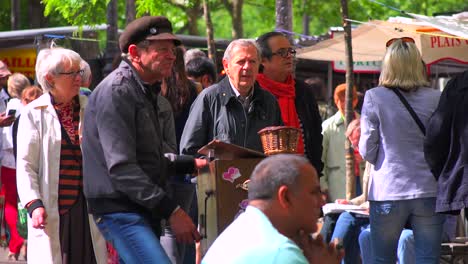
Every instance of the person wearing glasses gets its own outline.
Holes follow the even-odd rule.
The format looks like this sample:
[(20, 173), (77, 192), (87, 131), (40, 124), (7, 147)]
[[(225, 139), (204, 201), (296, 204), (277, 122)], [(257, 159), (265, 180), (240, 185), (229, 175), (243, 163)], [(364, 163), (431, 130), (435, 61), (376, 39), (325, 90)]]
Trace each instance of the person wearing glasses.
[(370, 175), (368, 198), (370, 205), (370, 220), (373, 263), (395, 263), (397, 259), (397, 250), (399, 237), (407, 221), (413, 231), (415, 244), (415, 263), (439, 263), (444, 216), (435, 213), (437, 190), (437, 184), (424, 157), (423, 146), (425, 135), (425, 128), (439, 101), (440, 92), (429, 87), (430, 84), (425, 73), (420, 53), (411, 38), (388, 40), (379, 81), (379, 86), (369, 90), (365, 94), (361, 117), (361, 137), (359, 143), (359, 151), (364, 159), (375, 166)]
[(87, 97), (78, 95), (82, 80), (83, 71), (80, 67), (81, 56), (72, 50), (56, 47), (41, 50), (38, 55), (35, 69), (38, 82), (45, 93), (23, 109), (18, 127), (17, 162), (17, 181), (19, 198), (29, 213), (28, 226), (28, 247), (27, 258), (29, 263), (105, 263), (107, 259), (105, 241), (89, 217), (87, 205), (83, 193), (83, 184), (82, 155), (80, 146), (81, 140), (81, 127), (84, 109), (87, 103)]
[(296, 52), (288, 39), (283, 33), (277, 32), (268, 32), (257, 38), (256, 42), (261, 51), (262, 59), (260, 69), (256, 79), (262, 88), (272, 93), (277, 99), (280, 107), (282, 118), (286, 126), (295, 127), (302, 130), (302, 135), (299, 139), (298, 152), (306, 157), (317, 170), (320, 176), (323, 168), (323, 163), (321, 159), (322, 151), (321, 117), (319, 112), (317, 103), (314, 95), (312, 89), (301, 80), (295, 79), (293, 75), (294, 71), (294, 61)]
[(255, 42), (247, 39), (239, 39), (231, 42), (224, 53), (223, 64), (227, 76), (218, 83), (203, 90), (197, 97), (192, 105), (188, 119), (184, 128), (180, 144), (180, 150), (182, 154), (196, 154), (199, 149), (214, 139), (218, 139), (222, 141), (258, 151), (263, 152), (262, 146), (258, 131), (269, 126), (279, 126), (283, 124), (279, 107), (277, 101), (271, 93), (263, 89), (257, 84), (256, 79), (261, 59), (259, 50)]

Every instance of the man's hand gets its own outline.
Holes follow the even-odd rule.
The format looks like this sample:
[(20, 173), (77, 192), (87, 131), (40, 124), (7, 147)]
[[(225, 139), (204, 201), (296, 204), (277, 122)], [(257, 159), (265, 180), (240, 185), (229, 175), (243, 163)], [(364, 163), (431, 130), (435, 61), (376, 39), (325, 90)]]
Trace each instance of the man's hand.
[(326, 203), (330, 202), (329, 198), (329, 194), (328, 189), (325, 189), (321, 190), (322, 194), (322, 198), (324, 202), (325, 200), (325, 204)]
[(32, 224), (33, 228), (42, 229), (44, 229), (46, 224), (47, 224), (46, 220), (47, 218), (47, 214), (44, 207), (39, 207), (33, 210), (31, 218), (32, 218)]
[(209, 161), (207, 159), (203, 159), (195, 158), (195, 165), (196, 169), (201, 169), (208, 165)]
[(170, 216), (169, 221), (172, 230), (176, 237), (177, 242), (184, 243), (188, 244), (197, 241), (197, 242), (201, 240), (201, 235), (200, 235), (191, 219), (183, 210), (179, 208)]
[(304, 255), (309, 262), (310, 263), (319, 263), (336, 264), (340, 263), (344, 255), (344, 250), (338, 247), (338, 240), (336, 239), (327, 246), (323, 241), (323, 237), (319, 234), (313, 238), (311, 234), (306, 234), (302, 229), (298, 235), (298, 239), (295, 240), (303, 251)]
[(6, 112), (0, 114), (0, 127), (4, 127), (11, 126), (15, 120), (15, 115), (8, 116), (7, 117)]

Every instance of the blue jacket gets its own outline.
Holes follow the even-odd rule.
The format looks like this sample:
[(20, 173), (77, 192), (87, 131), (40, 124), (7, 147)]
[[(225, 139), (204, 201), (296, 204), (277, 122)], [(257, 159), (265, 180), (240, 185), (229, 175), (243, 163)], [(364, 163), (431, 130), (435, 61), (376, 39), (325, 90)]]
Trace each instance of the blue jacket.
[(452, 79), (446, 86), (443, 92), (438, 106), (428, 125), (425, 143), (425, 157), (430, 167), (432, 172), (438, 181), (438, 188), (436, 210), (438, 212), (452, 212), (457, 213), (460, 209), (468, 207), (468, 109), (468, 71), (465, 72)]
[[(359, 145), (359, 151), (364, 159), (375, 165), (369, 183), (369, 201), (389, 201), (436, 197), (437, 191), (437, 184), (424, 158), (423, 146), (424, 136), (411, 115), (393, 91), (384, 87), (378, 87), (367, 91), (365, 95), (361, 116), (361, 135)], [(425, 126), (438, 104), (440, 92), (430, 88), (422, 87), (414, 91), (402, 93)]]

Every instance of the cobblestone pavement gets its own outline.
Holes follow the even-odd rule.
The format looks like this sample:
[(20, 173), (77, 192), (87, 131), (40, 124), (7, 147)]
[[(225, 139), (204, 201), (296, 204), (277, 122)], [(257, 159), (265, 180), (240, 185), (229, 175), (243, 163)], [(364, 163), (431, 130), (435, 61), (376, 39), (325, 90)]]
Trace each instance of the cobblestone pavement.
[(8, 261), (8, 251), (9, 253), (8, 247), (4, 248), (5, 247), (0, 247), (0, 264), (13, 264), (11, 263), (20, 264), (26, 264), (27, 262), (23, 260), (15, 261)]

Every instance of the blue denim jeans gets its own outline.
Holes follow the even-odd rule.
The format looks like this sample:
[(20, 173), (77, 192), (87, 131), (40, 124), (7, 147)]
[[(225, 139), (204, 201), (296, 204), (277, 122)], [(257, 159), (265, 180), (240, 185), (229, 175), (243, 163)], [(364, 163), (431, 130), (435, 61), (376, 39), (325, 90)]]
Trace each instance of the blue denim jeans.
[[(190, 208), (194, 197), (195, 189), (195, 184), (190, 183), (176, 182), (171, 182), (168, 187), (167, 192), (170, 198), (174, 200), (185, 212), (189, 213)], [(167, 221), (164, 231), (164, 235), (160, 237), (161, 244), (168, 256), (172, 263), (176, 264), (180, 264), (184, 262), (186, 244), (182, 243), (177, 243), (176, 238), (171, 229)]]
[[(415, 264), (414, 247), (414, 238), (412, 230), (404, 229), (401, 234), (398, 243), (397, 255), (399, 264)], [(362, 230), (359, 236), (359, 242), (361, 254), (362, 264), (372, 264), (373, 255), (372, 251), (370, 227), (365, 228), (367, 229)]]
[(436, 198), (422, 198), (418, 199), (393, 201), (370, 201), (370, 214), (371, 236), (373, 255), (373, 263), (395, 263), (397, 259), (397, 248), (400, 235), (406, 223), (409, 222), (413, 231), (415, 244), (415, 263), (422, 264), (439, 263), (441, 244), (442, 229), (444, 220), (444, 216), (435, 213), (435, 206)]
[(94, 215), (94, 219), (99, 229), (106, 240), (112, 244), (118, 253), (120, 264), (137, 264), (166, 263), (170, 264), (171, 262), (161, 246), (160, 241), (153, 231), (147, 219), (141, 215), (136, 213), (109, 213), (111, 214)]
[(332, 235), (331, 240), (332, 241), (336, 238), (340, 239), (344, 245), (345, 255), (342, 261), (343, 264), (360, 264), (360, 259), (358, 239), (361, 230), (369, 225), (369, 217), (362, 217), (348, 212), (344, 212), (340, 214), (336, 224), (334, 231)]

